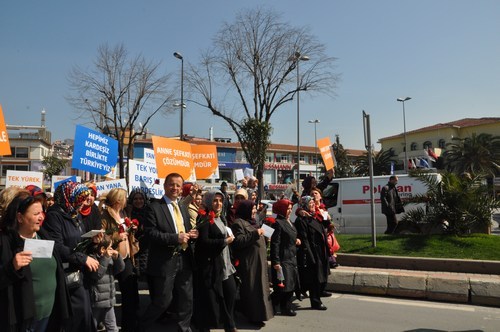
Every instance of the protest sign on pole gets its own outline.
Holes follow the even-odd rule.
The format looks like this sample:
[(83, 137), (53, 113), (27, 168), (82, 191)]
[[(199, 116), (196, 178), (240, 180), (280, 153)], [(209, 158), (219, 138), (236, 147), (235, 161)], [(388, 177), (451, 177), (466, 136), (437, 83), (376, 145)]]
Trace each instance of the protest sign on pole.
[(155, 155), (154, 154), (154, 149), (144, 148), (144, 163), (156, 165)]
[(0, 104), (0, 155), (2, 156), (7, 155), (11, 155), (11, 152), (10, 145), (3, 114), (2, 107)]
[(332, 157), (332, 153), (330, 149), (331, 143), (329, 137), (325, 137), (327, 138), (318, 139), (317, 142), (318, 150), (319, 148), (324, 163), (327, 171), (334, 168), (335, 165)]
[(43, 172), (19, 171), (11, 170), (7, 170), (6, 176), (5, 187), (6, 188), (13, 186), (21, 187), (23, 188), (29, 185), (34, 185), (40, 187), (38, 188), (43, 188)]
[(153, 136), (152, 139), (158, 175), (159, 178), (164, 178), (171, 173), (178, 173), (185, 179), (190, 179), (193, 167), (191, 152), (191, 144), (182, 141), (170, 139), (158, 136)]
[(217, 172), (218, 168), (218, 162), (216, 145), (195, 145), (191, 145), (191, 149), (196, 176), (197, 179), (207, 179), (212, 178), (213, 174)]
[(110, 191), (115, 188), (121, 188), (125, 190), (127, 190), (126, 180), (124, 179), (116, 179), (118, 180), (114, 180), (98, 182), (95, 184), (97, 189), (97, 197), (107, 194)]
[(69, 179), (71, 181), (80, 183), (81, 182), (81, 178), (80, 176), (76, 176), (58, 175), (53, 175), (51, 181), (52, 185), (51, 186), (51, 192), (54, 192), (57, 187), (59, 184), (64, 182), (63, 180)]
[(130, 159), (129, 162), (129, 191), (131, 192), (138, 189), (145, 193), (148, 197), (161, 198), (164, 194), (163, 184), (164, 180), (158, 178), (157, 170), (156, 166), (146, 163)]
[(117, 161), (118, 145), (118, 141), (99, 132), (87, 128), (80, 125), (76, 126), (74, 149), (73, 153), (72, 168), (88, 171), (95, 174), (104, 175), (110, 172), (115, 165)]

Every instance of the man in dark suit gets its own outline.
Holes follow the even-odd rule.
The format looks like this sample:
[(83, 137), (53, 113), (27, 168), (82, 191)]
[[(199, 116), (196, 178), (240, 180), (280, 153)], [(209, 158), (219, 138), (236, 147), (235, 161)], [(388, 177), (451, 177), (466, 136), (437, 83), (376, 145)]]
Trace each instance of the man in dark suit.
[(393, 234), (396, 229), (398, 223), (396, 215), (400, 213), (404, 212), (403, 204), (399, 195), (396, 187), (398, 180), (397, 176), (394, 175), (389, 178), (389, 181), (386, 186), (383, 187), (380, 194), (382, 213), (386, 216), (387, 224), (387, 228), (384, 234)]
[(146, 271), (151, 299), (151, 303), (146, 309), (142, 317), (141, 330), (147, 331), (154, 323), (167, 309), (172, 301), (174, 289), (176, 296), (176, 304), (178, 316), (178, 331), (191, 331), (190, 325), (193, 307), (193, 287), (192, 283), (193, 253), (191, 244), (198, 236), (198, 231), (191, 229), (189, 215), (186, 209), (179, 206), (177, 202), (182, 193), (183, 180), (182, 176), (176, 173), (172, 173), (166, 176), (164, 186), (165, 194), (162, 198), (151, 203), (147, 209), (144, 222), (146, 239), (149, 244), (149, 253)]

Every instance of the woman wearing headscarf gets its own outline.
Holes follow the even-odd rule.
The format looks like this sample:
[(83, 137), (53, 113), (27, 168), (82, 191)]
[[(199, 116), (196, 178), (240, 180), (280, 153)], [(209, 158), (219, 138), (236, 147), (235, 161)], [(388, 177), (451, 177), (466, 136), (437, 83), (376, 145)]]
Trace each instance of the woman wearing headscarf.
[(204, 210), (201, 210), (197, 222), (197, 228), (199, 232), (195, 250), (195, 257), (197, 268), (195, 285), (196, 289), (195, 296), (195, 319), (200, 331), (207, 331), (211, 328), (217, 328), (221, 323), (227, 332), (237, 331), (234, 318), (234, 311), (236, 291), (236, 284), (234, 276), (236, 271), (231, 262), (229, 247), (235, 237), (227, 230), (226, 223), (222, 215), (224, 196), (222, 192), (218, 190), (206, 192), (203, 200)]
[(123, 271), (116, 275), (122, 296), (121, 300), (122, 304), (121, 331), (135, 331), (137, 323), (137, 313), (139, 305), (138, 284), (137, 276), (134, 270), (134, 256), (138, 252), (139, 246), (135, 236), (138, 226), (131, 222), (133, 220), (126, 216), (125, 209), (127, 202), (127, 193), (125, 189), (121, 188), (113, 188), (106, 194), (105, 207), (101, 212), (102, 220), (102, 227), (106, 232), (106, 234), (111, 235), (113, 242), (112, 247), (119, 252), (125, 263), (125, 267)]
[(297, 252), (297, 256), (301, 287), (304, 290), (308, 290), (312, 309), (325, 310), (328, 309), (323, 305), (321, 300), (322, 284), (326, 283), (329, 271), (328, 260), (328, 248), (326, 236), (322, 218), (317, 216), (314, 199), (310, 196), (303, 196), (300, 202), (300, 206), (307, 214), (298, 217), (295, 222), (295, 225), (301, 244)]
[(147, 263), (148, 249), (148, 245), (146, 241), (146, 237), (144, 235), (144, 226), (145, 212), (149, 201), (146, 195), (143, 191), (139, 189), (135, 189), (129, 194), (127, 201), (127, 214), (132, 220), (137, 219), (139, 223), (138, 228), (135, 234), (135, 238), (139, 241), (139, 250), (134, 257), (135, 263), (140, 277), (145, 272)]
[(40, 228), (45, 216), (43, 212), (43, 201), (40, 196), (31, 197), (27, 192), (20, 192), (9, 205), (0, 226), (0, 331), (57, 331), (61, 329), (65, 321), (70, 317), (71, 309), (62, 266), (57, 250), (53, 250), (51, 257), (47, 258), (33, 257), (31, 252), (24, 251), (25, 239), (47, 239), (48, 235)]
[(256, 225), (255, 221), (256, 207), (254, 202), (250, 200), (244, 200), (239, 203), (236, 209), (236, 219), (231, 228), (234, 235), (235, 239), (231, 246), (234, 258), (239, 262), (236, 268), (241, 281), (240, 294), (241, 308), (249, 321), (259, 326), (264, 326), (266, 321), (274, 317), (272, 305), (270, 298), (266, 242), (263, 235), (264, 231)]
[(295, 316), (296, 314), (292, 307), (292, 298), (293, 292), (298, 285), (299, 279), (296, 254), (297, 248), (301, 243), (297, 236), (297, 232), (294, 226), (289, 219), (292, 209), (292, 201), (285, 199), (281, 199), (273, 204), (272, 210), (277, 216), (276, 221), (272, 225), (274, 229), (270, 244), (270, 253), (272, 270), (273, 294), (272, 292), (273, 303), (280, 306), (282, 315), (291, 316)]
[[(96, 271), (99, 266), (99, 262), (80, 250), (76, 250), (77, 246), (82, 240), (81, 235), (86, 232), (79, 210), (90, 195), (90, 190), (82, 184), (70, 181), (60, 184), (55, 191), (54, 196), (55, 204), (49, 208), (42, 229), (46, 230), (50, 238), (55, 241), (55, 245), (59, 250), (67, 278), (67, 283), (69, 291), (73, 316), (69, 323), (66, 327), (65, 331), (94, 331), (95, 329), (92, 318), (90, 298), (89, 294), (82, 281), (82, 272), (85, 268), (90, 271)], [(69, 285), (70, 277), (73, 281)]]
[(84, 184), (90, 189), (90, 195), (83, 205), (79, 212), (80, 212), (84, 226), (87, 232), (93, 230), (98, 230), (102, 228), (101, 221), (101, 217), (100, 212), (98, 206), (94, 204), (97, 197), (97, 186), (92, 182), (88, 182)]

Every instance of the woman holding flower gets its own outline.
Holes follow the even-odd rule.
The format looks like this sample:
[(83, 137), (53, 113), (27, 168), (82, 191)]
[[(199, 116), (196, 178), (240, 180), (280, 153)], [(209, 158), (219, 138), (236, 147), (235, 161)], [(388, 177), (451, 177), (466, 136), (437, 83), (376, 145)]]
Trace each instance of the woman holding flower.
[(197, 228), (199, 233), (195, 250), (195, 259), (198, 268), (195, 281), (195, 319), (200, 331), (207, 331), (211, 328), (216, 328), (222, 323), (225, 331), (237, 331), (234, 318), (234, 313), (236, 286), (234, 275), (236, 271), (231, 262), (229, 247), (234, 238), (226, 226), (226, 222), (221, 215), (223, 208), (224, 195), (220, 190), (214, 190), (206, 193), (203, 198), (204, 210), (200, 210), (197, 222)]
[(106, 195), (105, 206), (101, 211), (102, 227), (108, 235), (111, 235), (113, 240), (113, 249), (117, 250), (124, 261), (125, 265), (125, 269), (120, 273), (116, 277), (118, 281), (122, 296), (122, 319), (121, 323), (122, 331), (132, 331), (136, 328), (137, 320), (137, 312), (139, 303), (137, 275), (135, 274), (133, 260), (134, 256), (138, 251), (138, 243), (134, 235), (137, 229), (138, 223), (136, 219), (131, 220), (126, 216), (124, 211), (127, 201), (127, 191), (121, 188), (114, 188)]
[(274, 231), (271, 238), (270, 247), (270, 255), (271, 259), (273, 288), (272, 298), (275, 305), (279, 304), (282, 315), (291, 316), (295, 316), (296, 314), (292, 307), (292, 298), (293, 292), (298, 285), (299, 280), (296, 255), (297, 247), (302, 243), (297, 237), (297, 231), (295, 227), (291, 222), (289, 218), (292, 210), (292, 202), (286, 199), (281, 199), (273, 204), (272, 210), (277, 216), (275, 223), (272, 224)]
[(301, 244), (297, 253), (298, 266), (301, 285), (302, 289), (308, 290), (312, 309), (324, 310), (328, 309), (321, 302), (322, 285), (326, 284), (329, 272), (328, 259), (328, 248), (325, 230), (323, 224), (323, 217), (316, 210), (315, 200), (310, 196), (303, 196), (300, 202), (300, 206), (307, 214), (296, 219), (295, 225)]

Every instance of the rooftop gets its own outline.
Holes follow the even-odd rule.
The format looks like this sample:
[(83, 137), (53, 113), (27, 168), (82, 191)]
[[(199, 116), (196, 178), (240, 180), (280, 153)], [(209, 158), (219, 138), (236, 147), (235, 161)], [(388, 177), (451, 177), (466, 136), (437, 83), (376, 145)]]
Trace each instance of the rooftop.
[[(410, 131), (407, 131), (407, 134), (418, 133), (432, 131), (440, 129), (449, 128), (457, 128), (457, 129), (477, 126), (482, 125), (498, 123), (500, 124), (500, 117), (484, 117), (482, 118), (466, 118), (446, 123), (440, 123), (425, 127)], [(403, 133), (391, 136), (378, 139), (380, 141), (401, 137), (405, 134)]]

